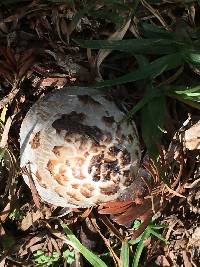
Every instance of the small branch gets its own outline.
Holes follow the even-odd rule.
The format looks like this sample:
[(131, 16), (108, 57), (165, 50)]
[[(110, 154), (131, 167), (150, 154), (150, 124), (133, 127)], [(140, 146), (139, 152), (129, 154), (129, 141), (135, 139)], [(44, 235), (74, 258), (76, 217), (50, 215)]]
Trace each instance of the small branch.
[(14, 85), (10, 93), (1, 100), (0, 101), (0, 109), (1, 109), (6, 105), (11, 103), (19, 91), (19, 88), (18, 87)]
[(12, 121), (12, 119), (13, 118), (9, 117), (6, 122), (2, 135), (1, 134), (0, 148), (5, 148), (8, 142), (8, 136)]

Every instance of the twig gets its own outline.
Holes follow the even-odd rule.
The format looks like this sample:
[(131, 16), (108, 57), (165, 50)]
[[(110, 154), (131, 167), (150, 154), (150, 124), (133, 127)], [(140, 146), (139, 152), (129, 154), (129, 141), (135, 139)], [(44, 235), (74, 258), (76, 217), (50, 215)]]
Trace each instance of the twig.
[(105, 244), (110, 252), (110, 253), (112, 256), (116, 267), (119, 267), (120, 265), (120, 260), (119, 258), (114, 251), (110, 244), (110, 241), (106, 238), (104, 236), (101, 232), (100, 228), (99, 227), (93, 214), (91, 214), (90, 217), (91, 222), (94, 227), (99, 234), (103, 240)]
[(1, 100), (0, 101), (0, 109), (1, 109), (6, 105), (12, 102), (15, 97), (19, 91), (20, 89), (16, 86), (14, 85), (10, 93)]
[(154, 9), (147, 1), (143, 0), (141, 0), (142, 5), (145, 7), (157, 18), (167, 31), (171, 31), (171, 29), (170, 28), (164, 20), (160, 13), (159, 14), (158, 10)]
[(166, 187), (169, 192), (170, 193), (174, 195), (182, 198), (186, 198), (186, 197), (173, 190), (165, 184), (164, 187)]
[(180, 159), (179, 164), (180, 162), (179, 166), (180, 164), (179, 172), (175, 180), (172, 185), (173, 190), (177, 185), (179, 182), (181, 178), (183, 173), (184, 163), (183, 155), (180, 153), (179, 157)]
[(25, 173), (24, 174), (28, 176), (29, 182), (30, 187), (33, 199), (34, 202), (38, 210), (41, 210), (41, 207), (39, 195), (37, 191), (36, 186), (35, 186), (33, 178), (31, 173), (30, 164), (28, 166), (29, 169), (27, 171), (27, 167), (26, 169), (24, 168), (25, 169), (21, 171)]
[(199, 182), (200, 184), (200, 178), (199, 178), (190, 184), (188, 183), (184, 185), (184, 188), (190, 188), (188, 189), (195, 187)]
[(8, 136), (12, 121), (12, 119), (10, 116), (7, 120), (3, 130), (2, 136), (1, 134), (0, 148), (5, 148), (7, 144), (8, 140)]

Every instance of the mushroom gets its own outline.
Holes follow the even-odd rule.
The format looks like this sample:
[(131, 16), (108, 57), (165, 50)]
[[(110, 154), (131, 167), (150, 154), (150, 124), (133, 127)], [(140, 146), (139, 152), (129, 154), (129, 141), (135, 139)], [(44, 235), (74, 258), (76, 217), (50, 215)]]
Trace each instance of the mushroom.
[(134, 122), (129, 123), (123, 120), (125, 114), (118, 108), (114, 102), (110, 100), (98, 90), (92, 88), (78, 87), (68, 87), (55, 91), (38, 100), (29, 111), (22, 122), (20, 133), (20, 141), (21, 167), (27, 169), (28, 173), (23, 173), (23, 179), (29, 187), (29, 174), (31, 176), (38, 193), (42, 200), (57, 206), (72, 208), (85, 208), (116, 199), (122, 195), (124, 191), (131, 186), (138, 172), (141, 155), (137, 130)]

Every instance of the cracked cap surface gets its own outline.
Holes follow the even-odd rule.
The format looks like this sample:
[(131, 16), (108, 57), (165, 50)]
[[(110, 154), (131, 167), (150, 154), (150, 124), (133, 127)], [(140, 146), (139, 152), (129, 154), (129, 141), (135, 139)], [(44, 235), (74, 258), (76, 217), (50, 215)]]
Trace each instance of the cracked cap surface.
[[(141, 157), (137, 131), (134, 123), (120, 122), (125, 115), (114, 103), (97, 91), (82, 87), (68, 87), (55, 91), (37, 101), (28, 112), (22, 123), (20, 132), (21, 156), (21, 167), (26, 167), (30, 172), (38, 193), (43, 200), (57, 206), (73, 208), (74, 207), (88, 207), (116, 199), (132, 184), (138, 171)], [(24, 181), (29, 185), (29, 180), (27, 175), (23, 174)]]

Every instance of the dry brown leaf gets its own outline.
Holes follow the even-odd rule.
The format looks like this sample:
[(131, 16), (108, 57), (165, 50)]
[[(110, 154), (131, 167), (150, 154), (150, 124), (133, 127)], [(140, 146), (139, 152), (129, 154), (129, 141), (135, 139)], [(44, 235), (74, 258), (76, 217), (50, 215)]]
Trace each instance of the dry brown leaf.
[(14, 75), (4, 68), (0, 66), (0, 74), (3, 75), (6, 80), (11, 84), (13, 83), (14, 79)]
[(67, 42), (69, 42), (69, 37), (71, 33), (71, 29), (68, 27), (67, 23), (64, 18), (61, 18), (60, 23), (60, 28), (63, 35), (64, 36), (68, 37), (67, 38)]
[(27, 214), (23, 219), (21, 223), (21, 228), (24, 232), (25, 231), (30, 228), (33, 224), (41, 218), (41, 213), (38, 209), (36, 212), (31, 212), (27, 213)]
[(186, 197), (175, 191), (168, 186), (167, 185), (166, 183), (164, 187), (166, 187), (169, 192), (170, 193), (175, 196), (177, 196), (181, 198), (186, 198)]
[(194, 247), (192, 246), (200, 248), (200, 226), (196, 228), (193, 233), (191, 237), (189, 238), (188, 247)]
[(184, 266), (187, 267), (192, 267), (193, 266), (190, 261), (189, 256), (187, 251), (183, 250), (182, 253), (183, 260), (184, 262)]
[(133, 203), (133, 201), (111, 201), (104, 203), (100, 205), (99, 204), (98, 211), (101, 214), (118, 214), (122, 213), (127, 210), (127, 208), (131, 206)]
[(157, 9), (153, 8), (148, 2), (149, 1), (141, 0), (141, 4), (151, 12), (160, 22), (163, 27), (168, 31), (170, 31), (170, 27), (167, 24), (162, 16)]
[(14, 85), (10, 93), (4, 97), (4, 98), (0, 100), (0, 109), (1, 109), (8, 104), (11, 104), (12, 101), (16, 95), (19, 91), (19, 88), (15, 86)]
[(81, 215), (81, 218), (85, 219), (86, 218), (89, 216), (93, 209), (93, 207), (89, 207), (91, 208), (87, 208)]
[(25, 15), (32, 10), (33, 12), (33, 8), (38, 6), (38, 1), (31, 1), (31, 3), (27, 5), (23, 5), (23, 7), (19, 9), (17, 9), (16, 14), (11, 15), (6, 18), (1, 20), (0, 22), (0, 26), (5, 23), (14, 22), (15, 22), (19, 20)]
[(111, 247), (109, 239), (105, 238), (105, 237), (102, 233), (98, 225), (94, 216), (91, 216), (91, 221), (96, 230), (99, 234), (103, 240), (105, 244), (110, 252), (110, 253), (112, 256), (116, 267), (119, 267), (120, 265), (120, 260), (118, 256), (116, 254), (112, 247)]
[(56, 251), (57, 252), (60, 254), (61, 254), (61, 251), (58, 245), (58, 244), (55, 239), (51, 237), (51, 242), (53, 247)]
[(11, 66), (9, 62), (8, 64), (8, 62), (4, 60), (0, 60), (0, 62), (1, 68), (6, 70), (9, 71), (13, 72), (13, 67), (12, 64)]
[(27, 254), (28, 254), (28, 250), (32, 247), (38, 243), (39, 245), (39, 242), (41, 247), (43, 237), (41, 236), (34, 236), (31, 238), (21, 246), (19, 250), (19, 254), (21, 257)]
[(9, 62), (13, 65), (16, 66), (17, 64), (14, 51), (8, 47), (6, 49), (6, 54), (4, 55), (8, 61)]
[(156, 212), (161, 208), (160, 197), (158, 196), (153, 198), (153, 205), (152, 203), (152, 199), (150, 198), (145, 198), (143, 204), (139, 205), (137, 205), (133, 203), (126, 211), (121, 214), (117, 215), (114, 215), (112, 219), (117, 223), (121, 225), (124, 225), (129, 227), (132, 221), (133, 221), (136, 219), (138, 219), (142, 221), (146, 224), (147, 221), (147, 224), (153, 215), (154, 211)]
[(34, 57), (31, 57), (27, 59), (26, 62), (24, 62), (23, 66), (17, 71), (19, 71), (18, 74), (18, 78), (20, 81), (23, 77), (31, 67), (31, 65), (32, 65), (34, 61)]
[(159, 255), (156, 260), (155, 262), (158, 266), (163, 267), (171, 267), (171, 265), (167, 259), (164, 255)]
[(192, 126), (192, 127), (185, 131), (184, 135), (184, 139), (185, 147), (190, 150), (200, 149), (200, 121), (197, 122), (197, 123)]
[[(151, 206), (148, 198), (144, 200), (148, 202), (145, 203), (145, 206), (140, 207), (138, 214), (133, 214), (137, 211), (133, 209), (132, 211), (130, 210), (128, 211), (133, 213), (131, 218), (131, 213), (130, 213), (128, 218), (127, 216), (127, 225), (130, 226), (130, 224), (134, 219), (138, 219), (142, 221), (144, 221), (143, 222), (138, 229), (133, 231), (130, 237), (132, 238), (130, 239), (135, 239), (141, 235), (144, 231), (151, 220), (153, 215), (152, 203)], [(158, 196), (154, 198), (154, 204), (153, 202), (154, 207), (153, 207), (156, 212), (160, 210), (164, 205), (161, 205), (161, 197)], [(118, 223), (124, 220), (126, 218), (122, 218), (120, 215), (115, 221)], [(133, 220), (130, 219), (134, 218), (133, 219)]]
[(0, 220), (1, 222), (5, 222), (5, 221), (7, 218), (10, 212), (10, 202), (8, 202), (4, 208), (0, 213)]
[(47, 238), (46, 243), (48, 252), (52, 253), (53, 251), (53, 246), (51, 240), (51, 238)]
[(12, 121), (12, 118), (10, 117), (9, 116), (4, 127), (3, 132), (1, 135), (0, 146), (0, 148), (5, 148), (7, 146), (8, 140), (8, 136)]
[(66, 45), (68, 44), (63, 40), (61, 32), (60, 21), (60, 17), (58, 11), (55, 9), (53, 9), (52, 14), (52, 20), (55, 27), (58, 35), (61, 41)]
[(8, 33), (8, 28), (6, 24), (2, 22), (0, 22), (0, 30), (5, 33)]
[(38, 210), (42, 210), (41, 209), (40, 199), (34, 183), (33, 178), (29, 167), (29, 170), (25, 169), (27, 170), (22, 170), (22, 172), (25, 172), (29, 179), (30, 188), (33, 199), (34, 202)]
[(27, 49), (19, 59), (19, 64), (20, 68), (22, 63), (22, 65), (28, 60), (30, 59), (28, 58), (33, 58), (34, 57), (33, 54), (33, 49), (28, 49), (28, 51)]
[(39, 243), (41, 244), (37, 244), (30, 247), (30, 251), (33, 253), (39, 250), (44, 250), (43, 245), (43, 243)]
[(136, 219), (141, 219), (143, 222), (148, 216), (150, 212), (152, 217), (153, 214), (151, 202), (150, 200), (146, 200), (145, 205), (134, 205), (134, 204), (130, 207), (123, 213), (119, 215), (114, 216), (113, 220), (117, 222), (119, 224), (126, 225), (135, 220)]
[(0, 52), (4, 57), (8, 63), (8, 64), (12, 66), (16, 66), (16, 62), (15, 58), (14, 53), (10, 48), (0, 47)]
[(100, 220), (105, 224), (108, 229), (110, 233), (114, 234), (119, 240), (123, 241), (124, 239), (124, 238), (118, 230), (108, 218), (107, 216), (103, 215), (101, 215)]
[(91, 219), (92, 215), (91, 213), (90, 216), (86, 218), (85, 219), (81, 224), (80, 229), (79, 235), (81, 243), (89, 249), (92, 250), (96, 248), (99, 248), (100, 237), (99, 236), (98, 231), (94, 225), (93, 224)]
[[(127, 31), (130, 25), (131, 19), (129, 19), (124, 25), (109, 37), (108, 40), (119, 40), (123, 39), (123, 38)], [(95, 61), (96, 59), (96, 65), (98, 73), (100, 74), (99, 72), (99, 68), (104, 59), (110, 54), (112, 50), (100, 49), (97, 55)]]

